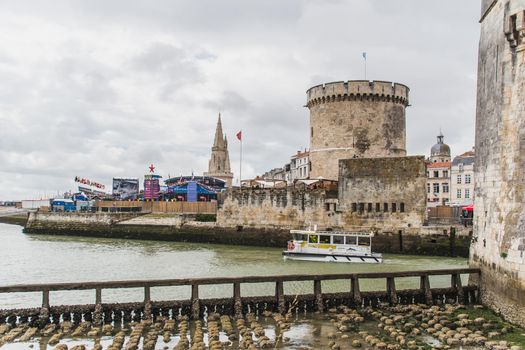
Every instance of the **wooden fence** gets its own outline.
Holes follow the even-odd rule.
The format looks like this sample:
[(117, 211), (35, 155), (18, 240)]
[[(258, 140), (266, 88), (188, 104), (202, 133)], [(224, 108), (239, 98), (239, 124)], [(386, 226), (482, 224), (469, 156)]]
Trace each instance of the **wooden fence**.
[(157, 201), (146, 202), (140, 201), (97, 201), (94, 206), (101, 211), (109, 211), (116, 210), (114, 211), (128, 210), (136, 208), (142, 212), (151, 213), (169, 213), (192, 214), (216, 214), (217, 210), (217, 202), (179, 202)]
[[(187, 314), (196, 319), (208, 312), (220, 312), (240, 316), (247, 312), (260, 312), (268, 310), (284, 313), (293, 305), (297, 310), (320, 311), (343, 304), (356, 307), (367, 306), (376, 306), (380, 303), (398, 304), (423, 303), (430, 304), (452, 300), (462, 303), (476, 303), (479, 299), (479, 287), (475, 285), (462, 285), (461, 274), (477, 275), (479, 281), (480, 269), (458, 269), (346, 274), (262, 276), (240, 277), (126, 281), (35, 284), (0, 286), (0, 293), (30, 293), (38, 292), (42, 294), (42, 308), (0, 310), (0, 322), (37, 324), (41, 327), (50, 322), (73, 319), (91, 321), (98, 326), (104, 322), (137, 321), (151, 319), (157, 315), (174, 318), (181, 314)], [(94, 290), (95, 304), (51, 306), (50, 291), (79, 291), (82, 290)], [(102, 302), (102, 294), (105, 289), (143, 288), (144, 298), (143, 302), (106, 304)], [(191, 286), (191, 293), (186, 300), (151, 301), (151, 287)], [(207, 299), (199, 299), (199, 287), (208, 285), (230, 285), (233, 297), (229, 298)], [(275, 294), (268, 296), (245, 297), (241, 296), (241, 284), (275, 283)], [(309, 281), (313, 282), (313, 293), (294, 295), (285, 295), (284, 282)], [(341, 280), (348, 281), (348, 291), (340, 293), (322, 293), (322, 281), (332, 281)], [(386, 288), (384, 291), (361, 291), (359, 282), (366, 279), (384, 279)], [(396, 278), (419, 277), (419, 289), (396, 290)], [(452, 280), (449, 288), (431, 288), (429, 276), (449, 275)]]

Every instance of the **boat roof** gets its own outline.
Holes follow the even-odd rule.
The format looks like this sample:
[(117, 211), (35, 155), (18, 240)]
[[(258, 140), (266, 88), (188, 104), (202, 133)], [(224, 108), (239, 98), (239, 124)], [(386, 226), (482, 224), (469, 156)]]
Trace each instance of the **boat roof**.
[(352, 236), (359, 237), (373, 237), (375, 233), (371, 232), (355, 232), (333, 231), (325, 231), (303, 230), (291, 230), (290, 233), (295, 234), (307, 234), (338, 235)]

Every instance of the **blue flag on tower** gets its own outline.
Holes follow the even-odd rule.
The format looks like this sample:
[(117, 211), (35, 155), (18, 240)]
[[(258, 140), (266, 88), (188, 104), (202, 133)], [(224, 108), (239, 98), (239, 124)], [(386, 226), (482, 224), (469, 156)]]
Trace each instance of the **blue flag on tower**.
[(367, 59), (367, 53), (365, 52), (363, 52), (362, 55), (365, 60)]

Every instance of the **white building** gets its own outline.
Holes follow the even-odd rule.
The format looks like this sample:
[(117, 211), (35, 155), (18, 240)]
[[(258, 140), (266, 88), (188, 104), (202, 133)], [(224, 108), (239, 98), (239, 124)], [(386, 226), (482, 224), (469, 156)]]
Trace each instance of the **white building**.
[(469, 205), (473, 203), (474, 193), (474, 161), (475, 155), (474, 151), (468, 151), (461, 155), (454, 158), (451, 168), (451, 203), (455, 205)]
[(291, 175), (290, 182), (292, 182), (295, 180), (300, 180), (309, 179), (310, 171), (310, 166), (309, 151), (305, 150), (306, 151), (299, 151), (291, 157), (290, 168)]
[(445, 139), (441, 132), (437, 137), (437, 143), (432, 146), (430, 156), (427, 162), (427, 206), (432, 207), (440, 205), (448, 205), (451, 198), (451, 154), (450, 147), (442, 141)]

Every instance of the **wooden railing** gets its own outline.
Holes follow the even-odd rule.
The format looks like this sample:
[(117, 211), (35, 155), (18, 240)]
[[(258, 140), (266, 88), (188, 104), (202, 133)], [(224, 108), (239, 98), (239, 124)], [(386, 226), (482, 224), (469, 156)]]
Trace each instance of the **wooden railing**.
[[(420, 302), (429, 304), (452, 299), (461, 303), (473, 303), (478, 301), (479, 290), (477, 285), (462, 285), (461, 274), (480, 275), (480, 269), (465, 268), (457, 269), (393, 272), (342, 274), (316, 275), (293, 275), (205, 278), (168, 279), (162, 280), (132, 280), (126, 281), (32, 284), (0, 286), (0, 293), (42, 293), (42, 308), (24, 309), (0, 310), (0, 323), (5, 322), (39, 321), (42, 325), (49, 322), (49, 317), (67, 319), (74, 313), (79, 317), (100, 324), (103, 318), (105, 322), (126, 320), (132, 317), (137, 320), (148, 319), (155, 315), (161, 314), (167, 316), (188, 312), (194, 318), (199, 318), (205, 311), (219, 308), (224, 312), (229, 312), (237, 316), (242, 315), (244, 311), (269, 310), (284, 313), (293, 301), (296, 306), (302, 303), (305, 309), (323, 312), (326, 308), (342, 304), (357, 306), (373, 306), (383, 302), (391, 304)], [(85, 305), (51, 306), (50, 291), (74, 291), (95, 290), (95, 304)], [(103, 289), (144, 288), (144, 302), (134, 303), (102, 304)], [(191, 286), (191, 295), (189, 300), (151, 301), (151, 287)], [(241, 297), (241, 283), (275, 283), (275, 296)], [(233, 297), (218, 299), (199, 299), (199, 287), (207, 285), (228, 285), (232, 285)], [(284, 295), (284, 282), (313, 281), (313, 294)], [(345, 280), (350, 282), (348, 291), (341, 293), (323, 293), (321, 281)], [(385, 279), (386, 291), (363, 292), (360, 288), (360, 281), (367, 279)], [(419, 289), (397, 290), (395, 280), (403, 277), (420, 277)], [(447, 288), (431, 288), (429, 276), (450, 275), (452, 284)]]

